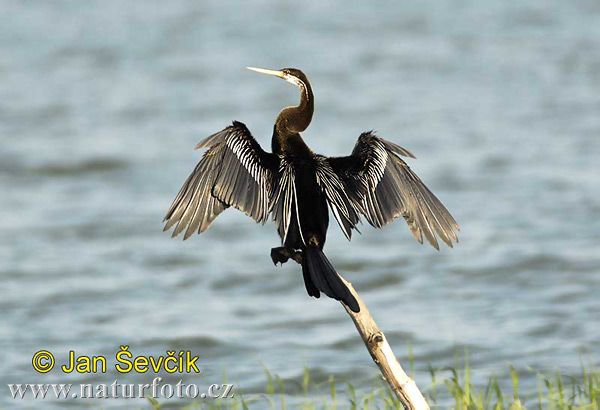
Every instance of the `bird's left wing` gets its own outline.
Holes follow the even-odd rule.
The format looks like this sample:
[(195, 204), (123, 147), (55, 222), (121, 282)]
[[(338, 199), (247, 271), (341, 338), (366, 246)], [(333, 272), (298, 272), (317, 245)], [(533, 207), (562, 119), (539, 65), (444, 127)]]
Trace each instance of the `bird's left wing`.
[(439, 249), (436, 236), (452, 248), (452, 241), (457, 241), (456, 231), (460, 228), (447, 209), (400, 157), (400, 155), (415, 158), (409, 151), (370, 132), (361, 134), (350, 157), (331, 157), (327, 160), (344, 185), (345, 193), (352, 199), (355, 206), (366, 218), (371, 225), (380, 228), (389, 223), (399, 216), (404, 217), (414, 237), (422, 243), (424, 235), (434, 248)]
[(164, 218), (166, 231), (177, 224), (173, 234), (173, 238), (185, 230), (184, 240), (190, 237), (196, 230), (200, 233), (205, 231), (219, 214), (230, 206), (237, 208), (253, 218), (257, 222), (265, 223), (271, 210), (270, 201), (274, 170), (278, 170), (279, 157), (263, 150), (243, 123), (234, 121), (232, 125), (219, 132), (208, 137), (199, 143), (195, 149), (209, 148), (182, 187)]

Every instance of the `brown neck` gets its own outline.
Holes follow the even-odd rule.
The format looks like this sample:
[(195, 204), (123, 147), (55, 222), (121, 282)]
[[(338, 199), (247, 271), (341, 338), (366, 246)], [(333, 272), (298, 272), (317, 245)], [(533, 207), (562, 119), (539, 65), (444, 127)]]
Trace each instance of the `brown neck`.
[(301, 91), (301, 95), (300, 104), (297, 106), (284, 108), (280, 113), (276, 121), (276, 129), (281, 138), (302, 132), (308, 127), (311, 122), (314, 110), (314, 100), (312, 90), (308, 80), (300, 80), (298, 85)]

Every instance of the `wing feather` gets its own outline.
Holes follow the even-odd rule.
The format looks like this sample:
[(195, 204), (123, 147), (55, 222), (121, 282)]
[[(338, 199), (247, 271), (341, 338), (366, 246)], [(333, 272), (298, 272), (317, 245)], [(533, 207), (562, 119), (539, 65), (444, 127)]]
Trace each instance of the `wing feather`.
[(231, 206), (242, 211), (258, 222), (264, 223), (268, 218), (271, 208), (270, 200), (273, 176), (273, 169), (277, 169), (278, 157), (263, 150), (244, 124), (234, 121), (233, 125), (206, 138), (197, 145), (196, 149), (209, 148), (181, 188), (165, 217), (165, 231), (176, 225), (173, 234), (174, 238), (186, 229), (184, 239), (188, 238), (196, 231), (200, 233), (205, 231), (219, 214)]
[(326, 157), (316, 156), (316, 174), (317, 182), (325, 194), (330, 208), (340, 227), (349, 241), (351, 239), (352, 229), (356, 229), (355, 227), (360, 219), (358, 210), (351, 199), (347, 194), (343, 183), (334, 171)]
[(459, 242), (456, 233), (460, 228), (447, 209), (400, 157), (400, 155), (415, 158), (411, 152), (393, 143), (378, 137), (371, 131), (361, 134), (350, 156), (329, 158), (327, 160), (343, 184), (348, 198), (352, 198), (355, 209), (359, 210), (371, 225), (381, 228), (399, 216), (403, 216), (413, 236), (422, 244), (424, 237), (434, 248), (439, 249), (437, 237), (452, 248), (452, 241)]

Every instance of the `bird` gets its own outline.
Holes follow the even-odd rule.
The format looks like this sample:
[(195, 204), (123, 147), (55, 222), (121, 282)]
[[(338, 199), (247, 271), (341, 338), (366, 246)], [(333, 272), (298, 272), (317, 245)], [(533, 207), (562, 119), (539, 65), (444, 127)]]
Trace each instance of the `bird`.
[(207, 137), (196, 145), (195, 149), (206, 149), (202, 157), (179, 191), (163, 219), (165, 232), (174, 226), (173, 238), (184, 232), (184, 241), (195, 232), (205, 232), (218, 215), (233, 206), (263, 225), (271, 216), (281, 240), (281, 246), (272, 248), (270, 255), (274, 265), (293, 259), (301, 265), (305, 287), (309, 296), (319, 298), (321, 293), (342, 302), (354, 312), (360, 312), (359, 304), (323, 251), (331, 212), (348, 241), (363, 216), (374, 228), (382, 228), (400, 216), (404, 218), (413, 236), (422, 244), (424, 238), (439, 251), (438, 238), (449, 247), (458, 242), (457, 233), (460, 229), (450, 212), (411, 169), (401, 157), (416, 158), (411, 152), (371, 131), (361, 133), (349, 156), (330, 157), (314, 153), (300, 135), (310, 125), (314, 111), (314, 95), (307, 76), (299, 69), (287, 68), (277, 70), (248, 67), (252, 71), (277, 77), (298, 87), (300, 91), (300, 104), (283, 109), (276, 118), (271, 141), (271, 152), (264, 151), (243, 122), (235, 121), (224, 129)]

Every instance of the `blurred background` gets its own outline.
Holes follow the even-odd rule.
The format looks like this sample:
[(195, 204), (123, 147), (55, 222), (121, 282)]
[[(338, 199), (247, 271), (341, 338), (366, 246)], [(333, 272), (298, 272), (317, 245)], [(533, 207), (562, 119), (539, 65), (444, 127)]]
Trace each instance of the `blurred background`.
[[(454, 215), (461, 227), (459, 245), (439, 251), (415, 242), (402, 219), (380, 231), (365, 224), (349, 244), (333, 220), (325, 251), (334, 265), (358, 289), (401, 360), (408, 357), (407, 341), (412, 344), (417, 382), (425, 389), (429, 383), (428, 369), (454, 365), (455, 349), (468, 348), (474, 383), (485, 383), (491, 374), (503, 374), (509, 362), (523, 371), (522, 382), (534, 390), (535, 374), (525, 369), (578, 371), (581, 353), (597, 357), (600, 341), (598, 287), (600, 283), (599, 194), (600, 160), (600, 4), (596, 1), (476, 1), (366, 2), (170, 1), (4, 1), (0, 3), (0, 190), (0, 348), (0, 383), (148, 383), (155, 375), (117, 374), (111, 365), (120, 345), (128, 344), (134, 354), (161, 355), (168, 349), (188, 349), (201, 356), (201, 375), (183, 375), (183, 382), (207, 386), (226, 378), (249, 393), (264, 390), (263, 364), (284, 378), (300, 380), (304, 364), (325, 381), (330, 374), (368, 389), (377, 372), (352, 323), (336, 301), (307, 297), (298, 265), (273, 266), (268, 251), (280, 243), (273, 223), (261, 226), (233, 209), (222, 214), (206, 233), (183, 242), (162, 232), (161, 220), (182, 183), (201, 156), (193, 145), (237, 119), (246, 123), (263, 147), (268, 147), (277, 112), (300, 99), (296, 88), (279, 80), (247, 71), (245, 66), (302, 68), (312, 82), (316, 100), (316, 116), (303, 137), (316, 152), (328, 155), (348, 155), (361, 131), (372, 130), (415, 153), (419, 159), (408, 162)], [(40, 349), (51, 350), (62, 362), (68, 351), (109, 357), (108, 374), (38, 374), (31, 368), (31, 356)], [(14, 401), (3, 386), (0, 407), (129, 407), (147, 405), (147, 401)], [(162, 375), (166, 381), (176, 382), (182, 377)]]

